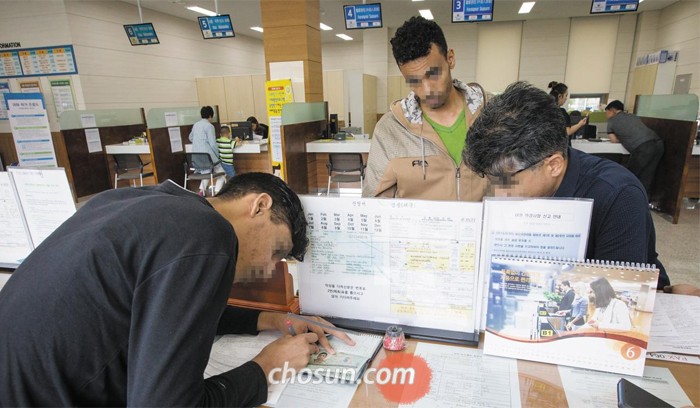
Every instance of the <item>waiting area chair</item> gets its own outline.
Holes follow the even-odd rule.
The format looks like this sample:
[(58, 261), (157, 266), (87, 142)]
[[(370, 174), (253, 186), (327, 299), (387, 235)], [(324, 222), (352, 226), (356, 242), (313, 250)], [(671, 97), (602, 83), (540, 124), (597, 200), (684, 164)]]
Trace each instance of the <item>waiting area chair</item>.
[(366, 166), (363, 161), (362, 154), (358, 153), (331, 153), (327, 164), (328, 172), (328, 180), (327, 195), (330, 195), (331, 182), (338, 183), (338, 189), (340, 189), (340, 183), (353, 183), (360, 182), (360, 187), (362, 188), (365, 174), (364, 173)]
[(144, 173), (144, 167), (150, 164), (150, 162), (144, 164), (138, 154), (114, 154), (112, 156), (114, 160), (114, 189), (118, 188), (118, 184), (119, 180), (129, 180), (129, 186), (135, 186), (135, 180), (140, 180), (140, 186), (143, 186), (143, 177), (150, 177), (154, 175), (152, 171)]
[(187, 189), (188, 181), (193, 180), (209, 180), (209, 187), (211, 190), (211, 195), (214, 196), (215, 190), (215, 178), (226, 175), (224, 171), (215, 172), (215, 168), (218, 163), (214, 163), (208, 153), (186, 153), (185, 156), (186, 160), (184, 164), (184, 188)]

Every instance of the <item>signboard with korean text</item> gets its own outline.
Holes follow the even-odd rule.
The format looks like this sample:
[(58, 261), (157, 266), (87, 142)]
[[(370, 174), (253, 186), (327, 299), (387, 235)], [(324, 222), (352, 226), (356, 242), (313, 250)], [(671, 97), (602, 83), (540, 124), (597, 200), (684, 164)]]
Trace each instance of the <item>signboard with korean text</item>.
[(590, 14), (614, 13), (619, 12), (633, 12), (638, 10), (639, 0), (593, 0), (591, 5), (591, 9)]
[(204, 39), (214, 39), (235, 37), (235, 35), (230, 17), (229, 15), (220, 15), (216, 16), (198, 17), (199, 25)]
[(494, 0), (453, 0), (452, 13), (452, 23), (461, 22), (470, 22), (491, 21), (493, 20)]
[(44, 101), (42, 94), (38, 93), (9, 93), (5, 96), (11, 128), (20, 167), (57, 167), (57, 162)]
[(159, 40), (156, 33), (152, 23), (143, 23), (139, 24), (124, 25), (124, 28), (132, 46), (143, 45), (148, 45), (159, 44)]
[(344, 13), (346, 29), (355, 29), (378, 28), (382, 28), (382, 18), (381, 3), (375, 3), (371, 4), (344, 5)]
[(0, 78), (26, 77), (33, 76), (68, 75), (78, 74), (73, 45), (58, 46), (24, 49), (0, 52)]

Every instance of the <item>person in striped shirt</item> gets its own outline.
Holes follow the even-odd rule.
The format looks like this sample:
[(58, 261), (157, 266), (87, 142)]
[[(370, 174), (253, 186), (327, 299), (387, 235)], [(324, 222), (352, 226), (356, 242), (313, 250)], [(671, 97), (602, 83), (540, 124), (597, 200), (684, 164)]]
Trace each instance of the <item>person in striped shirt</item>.
[(221, 164), (226, 174), (228, 179), (232, 178), (235, 174), (235, 170), (233, 164), (233, 150), (239, 141), (238, 137), (232, 140), (230, 137), (231, 133), (230, 127), (226, 125), (221, 125), (220, 137), (216, 139), (216, 142), (219, 153)]

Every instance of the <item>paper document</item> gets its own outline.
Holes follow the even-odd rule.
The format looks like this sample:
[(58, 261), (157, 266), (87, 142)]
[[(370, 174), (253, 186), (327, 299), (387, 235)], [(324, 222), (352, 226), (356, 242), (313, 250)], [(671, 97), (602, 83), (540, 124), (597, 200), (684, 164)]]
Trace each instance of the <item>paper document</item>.
[[(219, 338), (214, 344), (212, 348), (208, 364), (204, 373), (204, 378), (208, 378), (222, 373), (238, 367), (249, 361), (257, 355), (265, 346), (281, 337), (281, 333), (274, 331), (263, 331), (256, 336), (246, 335), (226, 335)], [(276, 405), (285, 386), (284, 384), (268, 385), (268, 399), (265, 405), (271, 406)]]
[(559, 371), (569, 407), (606, 408), (617, 406), (617, 384), (620, 378), (624, 378), (670, 404), (676, 407), (693, 405), (679, 384), (667, 368), (648, 366), (644, 368), (644, 377), (625, 376), (583, 369), (559, 366)]
[(414, 403), (400, 407), (473, 407), (477, 401), (479, 406), (500, 408), (521, 407), (520, 398), (517, 360), (497, 357), (484, 356), (481, 350), (435, 344), (419, 343), (416, 348), (414, 355), (423, 357), (432, 371), (432, 375), (429, 394)]
[(169, 127), (168, 130), (169, 137), (171, 148), (171, 152), (174, 153), (183, 151), (182, 141), (180, 129), (179, 127)]
[(700, 355), (700, 297), (673, 294), (657, 293), (652, 323), (651, 334), (648, 346), (648, 351), (672, 352), (682, 354)]
[(92, 128), (90, 129), (85, 129), (85, 132), (88, 150), (89, 153), (99, 152), (102, 151), (102, 145), (100, 137), (99, 128)]
[(278, 408), (344, 408), (348, 407), (358, 387), (358, 383), (348, 384), (327, 384), (323, 382), (316, 384), (312, 383), (312, 376), (307, 377), (308, 382), (302, 383), (296, 381), (293, 383), (288, 383), (283, 393), (275, 407)]
[(649, 352), (647, 355), (647, 359), (652, 359), (666, 361), (681, 363), (691, 364), (696, 365), (700, 365), (700, 358), (694, 356), (678, 354), (668, 353), (653, 352)]
[(33, 249), (23, 221), (22, 212), (14, 193), (8, 172), (0, 172), (0, 265), (4, 265), (14, 267), (20, 264), (29, 254)]

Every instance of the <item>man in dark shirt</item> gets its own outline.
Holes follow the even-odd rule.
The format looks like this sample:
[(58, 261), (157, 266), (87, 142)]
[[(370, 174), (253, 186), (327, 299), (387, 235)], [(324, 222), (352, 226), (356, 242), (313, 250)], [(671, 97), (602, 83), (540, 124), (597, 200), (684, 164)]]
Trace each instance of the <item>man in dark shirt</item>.
[(561, 284), (562, 291), (565, 293), (561, 300), (559, 306), (559, 311), (570, 311), (575, 297), (575, 293), (571, 286), (569, 281), (565, 279)]
[(475, 171), (490, 178), (496, 195), (537, 197), (589, 198), (594, 200), (586, 256), (591, 259), (655, 264), (660, 270), (658, 285), (660, 289), (669, 284), (668, 277), (655, 249), (655, 231), (643, 186), (630, 172), (614, 162), (592, 156), (568, 147), (568, 140), (556, 103), (544, 92), (524, 82), (517, 82), (509, 86), (504, 93), (496, 97), (485, 108), (468, 133), (464, 160)]
[[(298, 336), (286, 336), (270, 344), (253, 360), (233, 370), (204, 380), (203, 375), (216, 334), (251, 333), (274, 328), (286, 332), (285, 315), (232, 308), (225, 305), (234, 279), (250, 279), (284, 257), (302, 258), (308, 245), (305, 216), (299, 199), (278, 177), (255, 172), (234, 177), (216, 197), (205, 199), (169, 181), (153, 187), (114, 189), (97, 195), (37, 247), (12, 275), (0, 295), (0, 406), (228, 406), (257, 405), (266, 402), (268, 373), (288, 361), (290, 367), (303, 368), (308, 362), (310, 354), (318, 350), (315, 341), (328, 345), (322, 330), (317, 326), (294, 321)], [(351, 343), (342, 332), (331, 332)]]
[(606, 106), (605, 113), (608, 120), (607, 125), (607, 132), (611, 142), (622, 144), (624, 148), (630, 152), (630, 156), (627, 165), (628, 170), (638, 177), (645, 189), (648, 197), (658, 164), (664, 152), (664, 145), (662, 139), (652, 130), (645, 125), (636, 115), (625, 112), (623, 103), (616, 99)]

